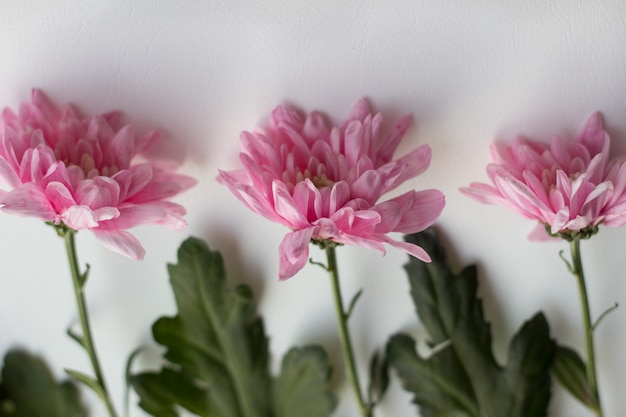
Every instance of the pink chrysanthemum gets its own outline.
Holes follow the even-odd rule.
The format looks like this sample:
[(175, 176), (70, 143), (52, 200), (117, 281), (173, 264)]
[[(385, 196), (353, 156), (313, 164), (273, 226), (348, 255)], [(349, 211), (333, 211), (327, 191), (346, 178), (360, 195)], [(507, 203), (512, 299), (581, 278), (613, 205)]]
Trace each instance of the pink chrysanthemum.
[(412, 121), (410, 116), (404, 116), (387, 136), (381, 137), (382, 118), (380, 114), (372, 114), (367, 100), (362, 99), (356, 103), (348, 120), (339, 126), (329, 127), (320, 113), (313, 112), (305, 118), (289, 107), (279, 106), (272, 113), (268, 131), (243, 132), (241, 136), (243, 152), (239, 155), (245, 169), (231, 172), (220, 171), (220, 178), (239, 199), (252, 210), (271, 220), (285, 225), (293, 230), (285, 236), (280, 246), (280, 279), (287, 279), (300, 270), (308, 260), (309, 241), (327, 241), (376, 249), (385, 254), (383, 243), (399, 248), (424, 261), (430, 261), (428, 254), (419, 246), (391, 239), (387, 234), (391, 232), (415, 233), (433, 224), (443, 209), (445, 202), (443, 194), (439, 190), (410, 191), (387, 201), (377, 202), (382, 195), (423, 172), (430, 164), (431, 150), (426, 144), (395, 161), (391, 158)]
[(580, 234), (587, 236), (594, 233), (597, 225), (620, 226), (626, 223), (626, 164), (624, 159), (609, 160), (609, 136), (604, 129), (601, 115), (597, 113), (590, 117), (578, 138), (569, 144), (558, 137), (553, 137), (549, 145), (519, 138), (509, 146), (494, 144), (491, 148), (493, 162), (486, 169), (493, 185), (475, 183), (460, 189), (463, 193), (483, 203), (502, 205), (526, 217), (540, 222), (538, 228), (531, 234), (531, 238), (543, 240), (549, 237), (544, 228), (549, 228), (551, 234), (567, 238)]
[(71, 105), (65, 105), (60, 110), (38, 90), (33, 90), (31, 100), (22, 104), (17, 115), (11, 108), (5, 108), (0, 119), (0, 176), (11, 189), (0, 191), (0, 208), (5, 212), (34, 217), (76, 230), (89, 229), (109, 249), (135, 259), (143, 259), (144, 249), (136, 238), (124, 230), (142, 224), (163, 224), (175, 229), (185, 225), (183, 207), (167, 200), (196, 183), (192, 178), (174, 173), (172, 167), (149, 162), (132, 163), (135, 156), (148, 148), (161, 138), (158, 132), (152, 132), (139, 137), (129, 125), (116, 129), (114, 124), (118, 114), (114, 112), (85, 118), (80, 117)]

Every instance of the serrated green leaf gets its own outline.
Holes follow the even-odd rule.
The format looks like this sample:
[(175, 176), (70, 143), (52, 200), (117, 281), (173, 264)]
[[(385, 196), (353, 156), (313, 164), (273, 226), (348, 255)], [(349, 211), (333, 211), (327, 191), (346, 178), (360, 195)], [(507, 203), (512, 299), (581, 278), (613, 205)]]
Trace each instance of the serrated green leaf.
[(210, 251), (206, 244), (199, 239), (189, 238), (179, 247), (177, 264), (167, 266), (178, 309), (176, 317), (161, 317), (153, 324), (153, 336), (158, 343), (166, 347), (165, 358), (168, 362), (160, 372), (130, 376), (128, 380), (140, 397), (140, 407), (157, 417), (176, 417), (180, 406), (197, 415), (206, 417), (327, 417), (334, 408), (336, 401), (329, 389), (330, 368), (322, 347), (308, 347), (291, 350), (283, 360), (282, 373), (275, 383), (270, 377), (268, 343), (262, 321), (257, 315), (252, 292), (249, 287), (242, 285), (232, 288), (227, 287), (222, 259), (219, 253)]
[(554, 341), (550, 339), (548, 325), (543, 314), (538, 314), (524, 324), (510, 343), (508, 354), (508, 363), (504, 368), (497, 363), (492, 352), (492, 339), (489, 324), (485, 321), (481, 302), (476, 296), (478, 282), (475, 266), (470, 266), (457, 274), (453, 273), (447, 261), (445, 252), (432, 231), (427, 231), (408, 236), (407, 241), (420, 245), (430, 254), (433, 261), (427, 264), (412, 257), (406, 267), (411, 287), (411, 293), (418, 315), (431, 337), (431, 345), (437, 347), (429, 358), (422, 358), (416, 353), (414, 341), (408, 336), (400, 334), (391, 338), (387, 348), (389, 362), (396, 370), (406, 389), (411, 391), (424, 417), (440, 417), (454, 412), (471, 417), (542, 417), (546, 415), (550, 392), (550, 379), (548, 370), (554, 356)]
[(391, 367), (395, 369), (405, 389), (414, 394), (413, 401), (418, 404), (423, 417), (438, 417), (454, 412), (463, 412), (466, 417), (480, 417), (472, 387), (467, 374), (463, 369), (455, 353), (450, 349), (444, 349), (426, 360), (416, 353), (414, 340), (406, 334), (396, 334), (390, 340), (387, 347), (388, 359)]
[(557, 346), (555, 358), (551, 369), (552, 373), (562, 386), (568, 390), (574, 397), (593, 410), (598, 408), (597, 402), (588, 383), (585, 363), (575, 351), (567, 347), (561, 346)]
[[(211, 251), (203, 241), (189, 237), (178, 250), (178, 263), (168, 265), (170, 279), (179, 313), (173, 318), (161, 317), (153, 326), (154, 339), (167, 349), (164, 357), (176, 366), (181, 380), (188, 380), (205, 392), (204, 409), (208, 409), (221, 417), (264, 417), (270, 414), (270, 380), (268, 368), (268, 344), (261, 319), (257, 316), (251, 290), (244, 285), (231, 289), (227, 287), (222, 257), (218, 252)], [(170, 370), (165, 377), (149, 379), (153, 387), (171, 377)], [(151, 404), (160, 401), (141, 396), (141, 404)], [(146, 395), (158, 390), (142, 391)]]
[(280, 375), (274, 383), (272, 393), (274, 417), (326, 417), (330, 415), (337, 403), (335, 396), (330, 391), (329, 385), (331, 370), (326, 353), (321, 347), (313, 346), (299, 348), (292, 348), (283, 358)]
[(130, 377), (130, 382), (140, 397), (140, 407), (153, 416), (164, 417), (177, 417), (176, 405), (180, 405), (194, 414), (205, 417), (220, 417), (211, 411), (208, 397), (205, 390), (195, 385), (193, 378), (184, 373), (167, 368), (163, 368), (159, 373), (144, 373)]
[(0, 384), (0, 417), (87, 417), (87, 411), (81, 400), (79, 391), (75, 385), (69, 381), (57, 383), (45, 363), (41, 358), (21, 350), (12, 350), (5, 355)]

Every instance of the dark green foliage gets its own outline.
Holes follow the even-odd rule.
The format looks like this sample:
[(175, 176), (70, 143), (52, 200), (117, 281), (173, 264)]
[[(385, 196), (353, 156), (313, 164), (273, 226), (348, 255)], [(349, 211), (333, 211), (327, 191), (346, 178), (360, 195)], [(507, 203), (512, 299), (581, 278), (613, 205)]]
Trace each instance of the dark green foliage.
[(598, 410), (598, 403), (593, 392), (588, 383), (585, 363), (575, 351), (569, 348), (561, 346), (557, 346), (555, 358), (552, 367), (552, 373), (562, 386), (568, 390), (574, 397), (593, 410)]
[(312, 346), (303, 348), (292, 348), (284, 357), (282, 362), (281, 373), (274, 383), (272, 393), (274, 417), (327, 417), (336, 405), (336, 399), (325, 389), (319, 389), (326, 386), (330, 376), (330, 372), (325, 351), (321, 347)]
[(53, 376), (43, 359), (22, 350), (12, 350), (5, 355), (0, 384), (0, 417), (87, 417), (87, 412), (81, 401), (80, 394), (76, 386), (71, 381), (58, 382), (54, 380)]
[(145, 373), (131, 377), (130, 381), (140, 397), (140, 406), (152, 415), (160, 417), (178, 416), (177, 405), (201, 416), (234, 417), (294, 417), (299, 416), (326, 417), (334, 410), (335, 399), (328, 389), (330, 371), (325, 352), (319, 348), (292, 349), (283, 360), (282, 373), (275, 383), (269, 372), (268, 340), (265, 334), (262, 319), (258, 317), (250, 288), (243, 285), (228, 289), (222, 258), (218, 252), (211, 251), (203, 241), (189, 237), (178, 250), (178, 263), (167, 266), (178, 309), (176, 317), (163, 317), (154, 322), (153, 333), (155, 340), (166, 348), (165, 359), (169, 362), (159, 373)]
[(473, 417), (546, 417), (550, 393), (550, 380), (549, 369), (554, 356), (555, 342), (550, 338), (548, 325), (544, 316), (539, 313), (524, 324), (511, 341), (508, 352), (508, 364), (503, 367), (497, 363), (492, 352), (492, 339), (489, 324), (485, 321), (481, 302), (476, 296), (478, 283), (475, 265), (468, 267), (456, 274), (451, 271), (443, 248), (431, 230), (408, 236), (407, 240), (424, 247), (433, 259), (433, 263), (424, 263), (412, 257), (405, 267), (410, 281), (411, 293), (419, 317), (430, 335), (434, 353), (425, 359), (416, 353), (414, 340), (403, 333), (392, 337), (387, 346), (388, 362), (396, 371), (406, 389), (414, 394), (414, 399), (424, 417), (462, 416)]

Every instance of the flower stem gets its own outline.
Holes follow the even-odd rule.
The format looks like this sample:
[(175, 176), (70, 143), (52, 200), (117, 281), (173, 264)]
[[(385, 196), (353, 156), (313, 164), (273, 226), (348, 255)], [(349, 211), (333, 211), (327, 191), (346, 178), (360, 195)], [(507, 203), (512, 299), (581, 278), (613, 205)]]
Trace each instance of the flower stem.
[(109, 394), (107, 390), (103, 374), (100, 367), (91, 332), (87, 308), (83, 291), (87, 276), (87, 273), (81, 274), (79, 269), (74, 237), (75, 231), (64, 228), (63, 230), (57, 229), (57, 232), (64, 238), (73, 284), (82, 332), (82, 336), (79, 340), (89, 356), (95, 376), (95, 382), (97, 386), (96, 392), (105, 404), (110, 417), (117, 417), (116, 413)]
[(327, 269), (331, 279), (336, 315), (338, 324), (338, 328), (345, 365), (345, 369), (349, 380), (352, 386), (360, 411), (361, 417), (372, 417), (372, 406), (367, 404), (361, 391), (357, 369), (355, 365), (354, 355), (350, 336), (347, 323), (349, 316), (344, 310), (339, 280), (335, 249), (334, 245), (330, 245), (325, 248), (328, 262)]
[(596, 404), (595, 412), (598, 417), (603, 417), (603, 412), (601, 406), (596, 371), (594, 345), (593, 336), (593, 329), (583, 268), (580, 247), (580, 238), (576, 238), (569, 242), (572, 259), (572, 267), (571, 272), (577, 278), (582, 313), (583, 325), (585, 335), (586, 357), (587, 355), (586, 366), (586, 372), (587, 380)]

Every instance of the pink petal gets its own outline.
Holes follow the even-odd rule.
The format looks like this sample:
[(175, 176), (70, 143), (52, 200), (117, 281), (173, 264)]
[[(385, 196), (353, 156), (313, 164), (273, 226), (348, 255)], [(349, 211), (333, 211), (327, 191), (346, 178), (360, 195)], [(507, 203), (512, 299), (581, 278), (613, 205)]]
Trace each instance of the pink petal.
[[(593, 220), (593, 218), (585, 216), (577, 215), (574, 219), (570, 220), (565, 226), (564, 229), (569, 230), (580, 230), (585, 228), (591, 225)], [(597, 219), (600, 220), (602, 219)]]
[(381, 221), (376, 227), (376, 232), (381, 233), (388, 233), (394, 230), (400, 222), (403, 214), (404, 205), (393, 201), (386, 201), (376, 205), (371, 208), (372, 211), (376, 211), (380, 216)]
[(313, 226), (305, 229), (300, 230), (289, 233), (284, 237), (279, 247), (279, 280), (285, 280), (293, 276), (304, 267), (308, 260), (309, 252), (309, 244), (315, 229)]
[(402, 250), (407, 253), (424, 262), (428, 263), (432, 261), (431, 258), (425, 250), (421, 247), (415, 244), (407, 242), (399, 241), (394, 240), (384, 235), (383, 240), (389, 245), (398, 249)]
[[(98, 144), (104, 149), (105, 149), (107, 154), (106, 157), (105, 164), (110, 165), (115, 163), (114, 159), (115, 155), (115, 152), (111, 152), (111, 143), (112, 139), (116, 134), (114, 130), (104, 117), (99, 116), (95, 116), (89, 119), (88, 129), (86, 133), (77, 135), (79, 138), (86, 137)], [(134, 156), (134, 149), (130, 151), (133, 152), (132, 156)], [(123, 169), (127, 167), (119, 167)]]
[[(344, 207), (333, 215), (329, 220), (324, 219), (320, 219), (320, 234), (325, 233), (321, 238), (328, 238), (336, 240), (343, 234), (347, 234), (364, 237), (374, 234), (376, 228), (381, 222), (381, 214), (373, 210), (362, 210), (356, 211), (348, 207)], [(332, 224), (332, 229), (329, 228)], [(332, 230), (332, 232), (327, 231)]]
[(120, 169), (125, 169), (129, 167), (131, 159), (135, 156), (135, 152), (134, 135), (135, 137), (134, 129), (130, 126), (125, 126), (114, 136), (110, 146), (111, 146), (110, 150), (115, 156), (116, 166)]
[(108, 177), (96, 177), (90, 180), (85, 180), (80, 183), (75, 193), (75, 197), (78, 204), (89, 206), (94, 209), (104, 207), (117, 206), (119, 203), (119, 183)]
[(402, 215), (400, 221), (392, 231), (406, 233), (415, 233), (423, 230), (430, 226), (435, 222), (442, 212), (445, 205), (445, 196), (440, 190), (423, 190), (421, 191), (410, 191), (389, 201), (399, 203), (402, 207), (401, 211)]
[(46, 196), (54, 208), (56, 212), (60, 213), (64, 211), (70, 207), (77, 204), (68, 188), (63, 183), (56, 181), (48, 183), (45, 192)]
[(278, 165), (279, 157), (276, 151), (277, 147), (273, 144), (269, 143), (269, 140), (264, 135), (258, 134), (253, 134), (245, 131), (241, 133), (240, 138), (243, 152), (252, 162), (256, 164), (256, 161), (269, 161), (270, 165), (274, 166)]
[(91, 230), (99, 241), (108, 249), (114, 252), (128, 257), (134, 260), (142, 260), (145, 255), (145, 250), (137, 239), (131, 234), (124, 231), (112, 230), (108, 230), (96, 228)]
[(0, 178), (4, 179), (6, 184), (13, 188), (19, 186), (20, 180), (17, 174), (11, 165), (4, 159), (0, 157)]
[(105, 221), (109, 221), (120, 216), (120, 210), (115, 207), (102, 207), (97, 209), (93, 210), (96, 219), (99, 223)]
[(549, 235), (546, 229), (544, 224), (538, 223), (531, 233), (528, 235), (529, 240), (534, 241), (547, 241), (560, 240), (559, 238)]
[(602, 223), (607, 226), (612, 227), (616, 227), (623, 226), (626, 222), (626, 199), (623, 198), (613, 203), (609, 209), (604, 213), (604, 219)]
[(601, 113), (597, 112), (590, 116), (578, 139), (589, 151), (591, 155), (602, 154), (608, 156), (609, 145), (610, 141), (608, 134), (604, 129)]
[[(157, 201), (167, 199), (184, 191), (195, 185), (198, 181), (193, 178), (185, 175), (172, 172), (153, 169), (152, 175), (153, 179), (135, 194), (127, 198), (135, 204), (153, 201)], [(132, 183), (131, 190), (137, 185)]]
[(570, 214), (569, 207), (565, 206), (560, 209), (555, 215), (552, 221), (551, 226), (551, 233), (554, 234), (564, 230), (565, 226), (570, 220)]
[(276, 213), (280, 216), (293, 228), (299, 229), (309, 226), (306, 216), (306, 213), (302, 213), (293, 199), (286, 187), (285, 184), (279, 181), (273, 181), (273, 186), (274, 208)]
[[(312, 236), (313, 239), (318, 240), (331, 240), (336, 242), (340, 242), (342, 234), (340, 230), (332, 219), (322, 218), (315, 222), (316, 227)], [(343, 211), (335, 214), (334, 218), (338, 219), (344, 217), (341, 221), (346, 222), (350, 216), (352, 214), (352, 218), (354, 218), (353, 213), (345, 213)], [(349, 208), (344, 211), (348, 212)]]
[(329, 130), (323, 118), (320, 114), (316, 112), (312, 112), (307, 118), (305, 123), (303, 127), (303, 135), (309, 144), (309, 146), (313, 146), (317, 141), (320, 141), (329, 136)]
[(545, 188), (543, 184), (534, 174), (529, 171), (524, 171), (523, 176), (526, 184), (534, 194), (543, 204), (541, 210), (544, 211), (550, 206), (549, 197)]
[(303, 123), (302, 119), (298, 112), (288, 107), (284, 106), (278, 106), (272, 111), (271, 116), (273, 122), (275, 126), (278, 126), (284, 124), (291, 126), (295, 128), (300, 129)]
[(302, 213), (307, 220), (312, 219), (314, 220), (317, 216), (315, 214), (314, 205), (315, 193), (306, 182), (300, 182), (295, 185), (293, 195), (293, 199), (298, 211)]
[(383, 192), (387, 192), (394, 189), (407, 180), (416, 177), (425, 171), (430, 165), (432, 153), (430, 146), (426, 145), (422, 145), (408, 154), (391, 163), (401, 168), (400, 172), (393, 180), (389, 182), (385, 179)]
[(33, 105), (37, 107), (47, 119), (54, 120), (60, 118), (60, 112), (44, 94), (38, 89), (32, 89), (31, 94), (31, 101)]
[[(114, 175), (113, 178), (120, 183), (120, 189), (128, 188), (126, 192), (121, 194), (128, 198), (133, 196), (143, 189), (147, 185), (149, 184), (153, 177), (153, 167), (148, 163), (132, 166), (129, 170), (131, 174), (130, 185), (122, 184), (128, 181), (123, 173), (129, 171), (123, 170)], [(118, 180), (119, 175), (124, 175), (122, 179)]]
[(471, 183), (469, 187), (462, 187), (458, 190), (465, 195), (472, 198), (477, 201), (484, 204), (493, 204), (497, 205), (510, 206), (510, 203), (502, 197), (499, 191), (494, 187), (488, 184), (479, 183), (473, 182), (475, 183)]
[(610, 167), (611, 172), (607, 175), (606, 179), (612, 181), (614, 189), (610, 205), (616, 201), (623, 195), (626, 188), (626, 162), (619, 160), (617, 160), (612, 163), (611, 169)]
[(170, 226), (175, 229), (183, 227), (186, 223), (180, 218), (184, 212), (182, 206), (174, 205), (181, 208), (182, 212), (175, 212), (170, 205), (166, 205), (159, 203), (147, 203), (142, 205), (123, 207), (119, 209), (119, 216), (109, 219), (105, 225), (107, 229), (114, 229), (123, 230), (146, 224), (162, 224)]
[(45, 195), (43, 191), (38, 188), (35, 184), (28, 183), (20, 186), (6, 193), (0, 203), (2, 206), (2, 210), (8, 213), (17, 214), (24, 216), (36, 217), (45, 221), (54, 221), (57, 215), (50, 202)]
[(65, 210), (60, 217), (64, 224), (75, 230), (80, 230), (90, 228), (98, 227), (98, 221), (94, 212), (89, 206), (83, 205), (74, 205)]
[(383, 256), (386, 255), (386, 250), (384, 246), (381, 242), (379, 237), (375, 237), (371, 236), (363, 237), (345, 234), (344, 234), (337, 238), (336, 242), (348, 245), (361, 247), (366, 249), (370, 249), (379, 251)]
[(284, 219), (276, 214), (273, 207), (266, 197), (259, 190), (244, 183), (237, 181), (239, 177), (236, 175), (232, 175), (225, 171), (219, 171), (220, 178), (233, 194), (246, 206), (253, 211), (260, 214), (272, 221), (275, 221), (288, 226)]
[(144, 153), (148, 151), (158, 143), (162, 140), (162, 136), (160, 132), (156, 131), (151, 131), (137, 139), (135, 145), (135, 151), (138, 155)]
[(361, 198), (373, 205), (381, 196), (382, 181), (379, 173), (373, 170), (369, 170), (358, 178), (351, 187), (351, 194), (352, 198)]
[(512, 177), (502, 178), (504, 177), (496, 177), (496, 185), (503, 197), (514, 203), (519, 210), (529, 216), (536, 216), (540, 215), (540, 211), (546, 209), (545, 205), (537, 197), (524, 183)]
[(344, 133), (344, 145), (346, 160), (350, 166), (356, 166), (359, 159), (364, 150), (364, 130), (361, 122), (355, 120), (348, 124)]
[(340, 209), (346, 204), (350, 197), (350, 188), (345, 181), (339, 181), (333, 185), (330, 196), (329, 207), (329, 215), (332, 216), (336, 211)]
[(354, 105), (349, 116), (348, 120), (356, 120), (361, 121), (365, 119), (371, 112), (368, 100), (364, 97), (358, 100)]
[(599, 154), (594, 156), (587, 167), (579, 170), (578, 172), (586, 171), (582, 175), (590, 182), (596, 184), (602, 182), (605, 174), (606, 160), (606, 155)]
[(567, 169), (569, 163), (572, 158), (565, 143), (561, 138), (557, 136), (552, 136), (550, 144), (550, 148), (551, 156), (553, 156), (559, 164), (562, 169)]
[(394, 128), (381, 145), (377, 152), (378, 157), (381, 162), (384, 163), (391, 161), (396, 149), (412, 123), (412, 115), (405, 115), (399, 120)]

